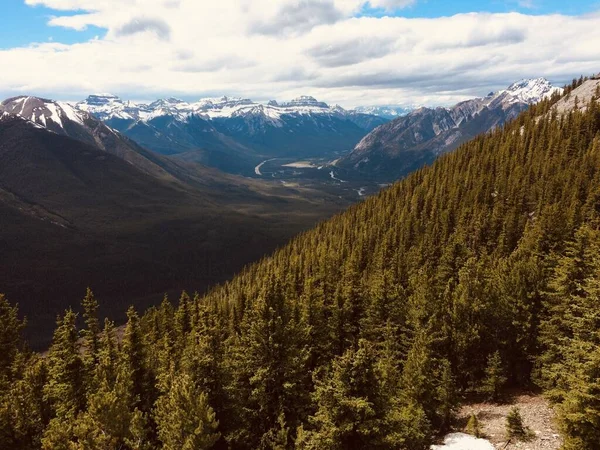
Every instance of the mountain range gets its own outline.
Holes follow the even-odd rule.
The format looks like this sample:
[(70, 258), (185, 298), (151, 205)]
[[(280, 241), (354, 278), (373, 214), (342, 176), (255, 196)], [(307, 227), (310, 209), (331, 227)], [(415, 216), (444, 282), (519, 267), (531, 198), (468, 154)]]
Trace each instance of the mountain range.
[(395, 180), (426, 164), (430, 163), (441, 154), (450, 151), (476, 136), (496, 128), (513, 119), (530, 106), (556, 93), (562, 93), (561, 89), (553, 86), (544, 78), (522, 80), (499, 92), (493, 92), (482, 98), (476, 98), (461, 102), (452, 107), (442, 107), (432, 108), (422, 107), (378, 127), (363, 138), (352, 151), (337, 161), (336, 165), (341, 168), (357, 171), (367, 176), (380, 179)]
[(91, 95), (75, 105), (76, 109), (93, 114), (112, 128), (131, 138), (143, 146), (162, 154), (174, 154), (183, 159), (202, 163), (228, 172), (251, 175), (256, 164), (268, 157), (289, 157), (296, 158), (334, 156), (350, 150), (366, 134), (388, 120), (376, 115), (346, 110), (337, 105), (332, 107), (309, 96), (303, 96), (286, 103), (271, 101), (267, 104), (260, 104), (248, 99), (223, 97), (218, 99), (204, 99), (192, 104), (174, 98), (162, 99), (149, 104), (144, 104), (125, 101), (114, 95)]
[(411, 107), (392, 105), (384, 105), (382, 106), (360, 106), (355, 108), (354, 111), (360, 113), (378, 116), (391, 120), (405, 115), (420, 107), (418, 106), (409, 106)]

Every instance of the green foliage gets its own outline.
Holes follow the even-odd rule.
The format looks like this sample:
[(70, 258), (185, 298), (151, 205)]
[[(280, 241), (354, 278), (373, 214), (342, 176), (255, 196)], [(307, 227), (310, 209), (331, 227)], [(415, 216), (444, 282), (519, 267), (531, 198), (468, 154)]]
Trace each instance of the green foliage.
[(488, 359), (486, 369), (486, 375), (479, 390), (482, 393), (487, 396), (488, 400), (498, 402), (502, 397), (502, 390), (507, 380), (507, 379), (500, 354), (498, 351), (489, 356)]
[(529, 441), (535, 435), (529, 428), (524, 425), (522, 417), (520, 411), (517, 407), (513, 407), (509, 412), (506, 419), (506, 432), (508, 439), (520, 441)]
[(303, 448), (339, 449), (364, 448), (369, 445), (375, 448), (382, 446), (386, 434), (385, 421), (385, 401), (381, 395), (380, 381), (375, 369), (375, 355), (371, 345), (361, 339), (358, 350), (350, 349), (334, 361), (331, 369), (322, 380), (317, 380), (314, 400), (317, 405), (316, 413), (308, 419), (314, 431), (303, 438)]
[(558, 258), (550, 284), (550, 289), (546, 298), (547, 312), (542, 323), (541, 341), (544, 350), (540, 358), (541, 366), (541, 384), (545, 387), (550, 398), (557, 403), (558, 417), (565, 436), (565, 448), (570, 449), (581, 448), (599, 449), (600, 435), (600, 308), (600, 231), (583, 225), (577, 232), (573, 240), (567, 247), (563, 256)]
[(154, 414), (157, 425), (159, 439), (162, 441), (164, 450), (202, 450), (209, 449), (219, 440), (219, 435), (216, 431), (218, 424), (215, 418), (215, 413), (208, 404), (206, 394), (197, 389), (189, 376), (184, 374), (176, 377), (172, 380), (170, 389), (161, 396), (156, 403)]
[(482, 437), (482, 433), (480, 427), (479, 421), (475, 413), (472, 413), (470, 416), (466, 426), (466, 433), (467, 433), (478, 438)]
[[(44, 395), (46, 400), (50, 402), (53, 411), (59, 421), (70, 419), (74, 418), (85, 406), (84, 378), (84, 368), (81, 356), (78, 332), (76, 326), (76, 314), (71, 310), (67, 310), (63, 318), (57, 319), (57, 327), (48, 356), (48, 381), (44, 387)], [(57, 429), (65, 427), (57, 425)]]
[(10, 305), (4, 295), (0, 294), (0, 390), (10, 381), (10, 370), (17, 354), (23, 345), (21, 333), (25, 325), (25, 321), (21, 321), (18, 316), (18, 307)]

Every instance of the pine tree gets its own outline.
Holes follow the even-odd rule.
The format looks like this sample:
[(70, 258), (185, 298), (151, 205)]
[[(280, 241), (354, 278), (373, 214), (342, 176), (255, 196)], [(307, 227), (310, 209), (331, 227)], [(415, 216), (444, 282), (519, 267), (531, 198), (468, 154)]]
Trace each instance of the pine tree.
[(113, 324), (106, 319), (104, 330), (99, 340), (98, 362), (94, 369), (93, 382), (94, 390), (88, 394), (86, 410), (78, 415), (74, 427), (74, 433), (79, 445), (82, 449), (91, 448), (104, 448), (109, 449), (122, 447), (130, 437), (130, 425), (132, 418), (132, 398), (131, 379), (124, 362), (120, 360), (116, 347), (116, 339)]
[(195, 387), (190, 377), (186, 374), (175, 377), (172, 381), (170, 389), (159, 398), (154, 409), (154, 414), (158, 429), (158, 435), (163, 445), (164, 450), (198, 450), (209, 449), (219, 440), (219, 435), (216, 431), (218, 426), (214, 412), (207, 402), (207, 396)]
[[(285, 421), (294, 431), (305, 414), (308, 401), (310, 374), (305, 370), (309, 354), (305, 345), (308, 334), (305, 324), (301, 320), (299, 311), (295, 312), (283, 294), (281, 281), (272, 275), (255, 303), (248, 308), (240, 326), (241, 336), (231, 336), (227, 355), (231, 365), (232, 383), (227, 387), (229, 396), (237, 402), (235, 408), (238, 413), (237, 421), (238, 425), (226, 439), (238, 446), (257, 448), (263, 435), (279, 428), (279, 416), (283, 412)], [(246, 433), (253, 430), (254, 442)]]
[(471, 413), (466, 428), (466, 433), (467, 433), (478, 438), (482, 437), (479, 421), (477, 417), (474, 413)]
[(132, 400), (131, 408), (139, 407), (142, 412), (150, 412), (156, 396), (152, 376), (148, 369), (146, 361), (143, 337), (139, 317), (135, 310), (131, 307), (126, 314), (128, 319), (124, 333), (122, 347), (122, 351), (125, 368), (129, 378), (129, 384), (131, 391), (128, 397)]
[(479, 391), (485, 395), (488, 400), (497, 402), (497, 401), (501, 400), (502, 394), (502, 390), (507, 381), (500, 353), (497, 351), (489, 356), (486, 371), (486, 376), (481, 385)]
[(83, 310), (83, 316), (86, 328), (80, 332), (84, 340), (85, 362), (87, 367), (92, 367), (97, 363), (99, 348), (99, 343), (100, 325), (97, 315), (98, 307), (98, 303), (95, 298), (93, 293), (89, 287), (86, 293), (86, 295), (82, 301)]
[(14, 449), (36, 449), (41, 447), (41, 438), (50, 418), (50, 411), (47, 403), (44, 399), (43, 391), (48, 378), (47, 367), (43, 358), (26, 353), (22, 353), (16, 356), (12, 369), (14, 379), (10, 386), (4, 394), (0, 395), (0, 448)]
[(17, 306), (11, 306), (4, 295), (0, 294), (0, 393), (4, 384), (9, 382), (10, 378), (10, 369), (17, 354), (22, 348), (22, 339), (21, 332), (25, 326), (25, 322), (19, 319)]
[(518, 441), (526, 441), (531, 439), (531, 431), (524, 425), (522, 417), (520, 411), (517, 407), (513, 407), (509, 412), (506, 419), (506, 431), (508, 439), (515, 439)]
[(83, 363), (81, 357), (80, 347), (76, 325), (76, 314), (71, 310), (67, 310), (63, 318), (57, 319), (57, 326), (49, 352), (48, 359), (48, 382), (44, 388), (45, 399), (49, 401), (58, 420), (69, 417), (73, 417), (84, 408), (85, 396), (83, 382)]
[(318, 380), (314, 398), (318, 408), (314, 416), (309, 419), (314, 431), (308, 432), (303, 431), (300, 448), (345, 449), (377, 448), (383, 444), (385, 436), (385, 411), (384, 400), (381, 396), (380, 383), (376, 371), (376, 361), (373, 349), (366, 341), (360, 340), (358, 350), (350, 349), (341, 357), (334, 360), (332, 369), (323, 380)]

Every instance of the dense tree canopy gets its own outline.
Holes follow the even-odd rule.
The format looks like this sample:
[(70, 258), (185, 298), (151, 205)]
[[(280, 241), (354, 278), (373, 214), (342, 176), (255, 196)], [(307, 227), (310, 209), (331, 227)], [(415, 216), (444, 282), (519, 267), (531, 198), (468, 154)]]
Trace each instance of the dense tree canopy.
[(100, 331), (93, 294), (88, 292), (83, 303), (86, 328), (77, 331), (75, 313), (68, 311), (59, 319), (52, 347), (45, 359), (29, 353), (14, 335), (22, 327), (13, 308), (0, 297), (0, 448), (65, 448), (408, 449), (427, 449), (436, 434), (448, 428), (460, 392), (478, 391), (496, 400), (505, 386), (541, 385), (557, 405), (566, 449), (599, 449), (600, 436), (600, 110), (593, 100), (588, 109), (560, 116), (551, 110), (555, 97), (531, 108), (514, 122), (477, 139), (297, 238), (269, 257), (247, 268), (236, 278), (203, 297), (183, 295), (176, 307), (167, 300), (140, 317), (131, 309), (122, 337), (118, 339), (111, 321)]

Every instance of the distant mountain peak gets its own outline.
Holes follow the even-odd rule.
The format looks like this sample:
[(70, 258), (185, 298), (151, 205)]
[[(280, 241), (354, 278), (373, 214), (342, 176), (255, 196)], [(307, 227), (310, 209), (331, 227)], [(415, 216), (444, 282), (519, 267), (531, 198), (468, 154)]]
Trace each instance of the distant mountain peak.
[(434, 160), (439, 154), (452, 150), (471, 138), (495, 128), (516, 117), (531, 105), (539, 102), (557, 92), (561, 92), (560, 88), (554, 87), (547, 79), (546, 78), (524, 79), (511, 84), (508, 88), (481, 98), (474, 98), (463, 101), (451, 107), (421, 108), (415, 109), (404, 117), (400, 117), (380, 126), (362, 139), (349, 154), (338, 160), (338, 166), (351, 168), (370, 173), (382, 173), (394, 178), (400, 177), (406, 173)]
[(355, 108), (355, 111), (359, 113), (366, 114), (374, 115), (388, 119), (394, 119), (408, 114), (419, 107), (416, 105), (411, 106), (391, 105), (382, 105), (378, 106), (360, 106)]
[(311, 96), (307, 95), (302, 95), (282, 105), (283, 106), (291, 107), (298, 106), (306, 106), (319, 108), (328, 109), (329, 105), (323, 102), (318, 101), (317, 99)]
[(557, 92), (561, 92), (561, 88), (555, 87), (545, 78), (541, 77), (540, 78), (530, 79), (523, 79), (510, 85), (505, 91), (501, 91), (499, 94), (505, 93), (509, 95), (517, 101), (530, 104), (537, 103)]
[(52, 131), (57, 132), (64, 129), (66, 122), (73, 122), (82, 126), (87, 114), (75, 108), (70, 104), (63, 102), (57, 102), (42, 98), (30, 96), (21, 96), (8, 99), (1, 103), (0, 109), (19, 116), (34, 123), (47, 128)]

